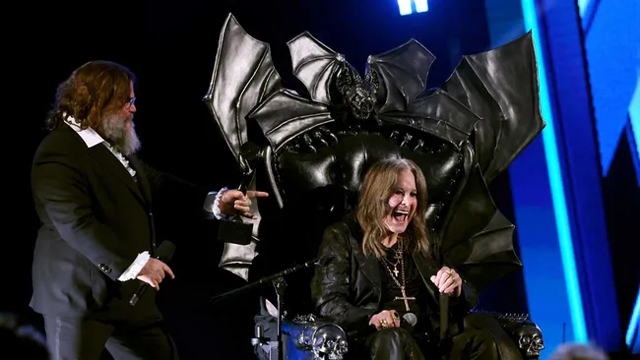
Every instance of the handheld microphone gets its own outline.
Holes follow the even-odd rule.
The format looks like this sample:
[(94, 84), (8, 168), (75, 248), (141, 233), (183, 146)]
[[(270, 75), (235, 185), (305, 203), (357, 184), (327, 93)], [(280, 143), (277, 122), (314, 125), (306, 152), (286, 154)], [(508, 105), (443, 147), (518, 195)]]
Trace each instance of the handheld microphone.
[[(175, 251), (176, 247), (172, 242), (168, 241), (163, 241), (158, 247), (155, 254), (157, 259), (162, 261), (166, 263), (171, 259)], [(132, 296), (129, 302), (130, 306), (135, 306), (140, 298), (149, 287), (152, 287), (146, 283), (141, 283), (136, 292)]]
[(415, 314), (411, 312), (408, 312), (403, 315), (401, 319), (400, 326), (401, 327), (409, 331), (410, 332), (412, 332), (418, 322), (418, 318)]

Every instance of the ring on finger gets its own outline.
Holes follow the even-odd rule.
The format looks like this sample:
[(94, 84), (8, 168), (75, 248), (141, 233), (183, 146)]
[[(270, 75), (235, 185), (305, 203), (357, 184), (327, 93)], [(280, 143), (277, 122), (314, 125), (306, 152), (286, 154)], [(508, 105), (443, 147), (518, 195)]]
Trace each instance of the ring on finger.
[(386, 328), (388, 327), (388, 323), (387, 323), (386, 319), (381, 319), (380, 322), (380, 324), (382, 328)]

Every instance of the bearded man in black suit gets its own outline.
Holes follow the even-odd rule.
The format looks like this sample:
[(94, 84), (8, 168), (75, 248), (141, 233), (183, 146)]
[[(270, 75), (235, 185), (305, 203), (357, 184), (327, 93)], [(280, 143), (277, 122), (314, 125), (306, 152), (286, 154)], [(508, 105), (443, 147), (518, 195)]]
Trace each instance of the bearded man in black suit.
[(153, 169), (134, 156), (140, 147), (132, 118), (136, 111), (134, 87), (136, 82), (135, 74), (122, 65), (107, 61), (94, 61), (83, 65), (59, 86), (55, 106), (47, 118), (47, 127), (51, 130), (37, 149), (32, 166), (32, 190), (37, 213), (42, 222), (34, 251), (32, 308), (43, 315), (49, 350), (53, 359), (98, 359), (105, 347), (115, 359), (178, 359), (170, 337), (162, 325), (162, 317), (155, 303), (155, 292), (147, 292), (134, 307), (127, 302), (142, 282), (157, 289), (167, 274), (173, 278), (174, 274), (167, 264), (154, 257), (157, 246), (153, 211), (166, 199), (170, 199), (177, 210), (203, 208), (218, 219), (239, 213), (247, 217), (255, 217), (250, 213), (251, 197), (268, 196), (263, 192), (247, 192), (246, 196), (235, 190), (210, 191)]

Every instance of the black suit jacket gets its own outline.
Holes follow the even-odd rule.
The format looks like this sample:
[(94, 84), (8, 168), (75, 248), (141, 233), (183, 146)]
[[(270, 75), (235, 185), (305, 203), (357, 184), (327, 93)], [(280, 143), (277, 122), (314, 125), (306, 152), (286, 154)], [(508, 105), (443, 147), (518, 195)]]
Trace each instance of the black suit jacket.
[[(375, 330), (368, 322), (373, 315), (381, 311), (381, 278), (379, 262), (374, 256), (366, 256), (362, 249), (363, 232), (354, 215), (349, 215), (344, 220), (331, 225), (325, 231), (319, 252), (319, 261), (321, 265), (317, 267), (312, 283), (312, 293), (319, 315), (340, 325), (351, 337), (360, 338)], [(432, 329), (439, 329), (439, 307), (437, 303), (439, 295), (437, 288), (430, 280), (430, 276), (435, 275), (439, 269), (433, 259), (421, 253), (414, 253), (413, 258), (430, 296), (429, 302), (433, 306), (428, 309), (421, 309), (430, 320)], [(451, 321), (460, 320), (477, 302), (477, 295), (471, 283), (463, 282), (462, 294), (456, 298), (450, 298), (449, 307)]]
[[(32, 166), (32, 189), (36, 210), (42, 224), (37, 237), (32, 268), (33, 292), (31, 307), (39, 313), (60, 316), (81, 316), (101, 311), (115, 299), (129, 299), (140, 283), (137, 279), (123, 282), (117, 280), (141, 252), (148, 251), (153, 255), (156, 244), (154, 217), (155, 201), (163, 198), (163, 192), (181, 200), (173, 203), (178, 211), (184, 211), (183, 206), (201, 210), (208, 191), (152, 169), (134, 157), (130, 159), (130, 165), (136, 172), (137, 182), (103, 143), (89, 148), (80, 136), (67, 125), (62, 125), (48, 134), (37, 149)], [(147, 311), (153, 316), (158, 316), (153, 299), (155, 291), (148, 291), (138, 305), (141, 311)]]

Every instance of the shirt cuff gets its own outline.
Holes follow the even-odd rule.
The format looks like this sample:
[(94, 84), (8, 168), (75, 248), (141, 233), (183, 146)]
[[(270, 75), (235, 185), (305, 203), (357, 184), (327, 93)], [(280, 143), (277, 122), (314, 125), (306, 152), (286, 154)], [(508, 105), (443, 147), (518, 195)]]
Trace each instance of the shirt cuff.
[(136, 278), (139, 273), (144, 266), (148, 261), (150, 257), (149, 253), (146, 251), (139, 254), (134, 261), (129, 267), (118, 279), (120, 281), (127, 281)]
[(230, 217), (222, 213), (219, 206), (220, 200), (222, 195), (224, 191), (228, 190), (228, 188), (224, 187), (217, 192), (213, 191), (208, 193), (205, 201), (204, 210), (210, 219), (212, 216), (219, 220), (222, 219), (226, 219), (230, 218)]

